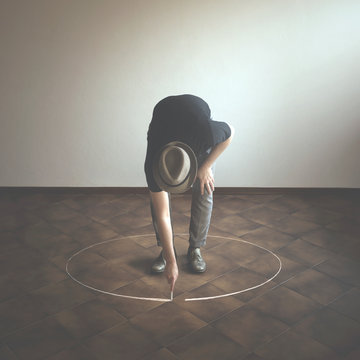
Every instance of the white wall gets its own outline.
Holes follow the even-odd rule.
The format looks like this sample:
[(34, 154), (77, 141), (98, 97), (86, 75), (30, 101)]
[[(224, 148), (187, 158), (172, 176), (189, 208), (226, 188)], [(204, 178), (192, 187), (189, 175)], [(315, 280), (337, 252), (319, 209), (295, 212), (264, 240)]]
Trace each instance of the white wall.
[(356, 0), (181, 0), (0, 0), (0, 186), (145, 186), (143, 167), (146, 145), (146, 133), (154, 104), (169, 94), (191, 93), (203, 97), (212, 108), (213, 118), (233, 124), (237, 131), (233, 144), (219, 160), (217, 166), (217, 186), (284, 187), (360, 187), (359, 155), (360, 151), (360, 2)]

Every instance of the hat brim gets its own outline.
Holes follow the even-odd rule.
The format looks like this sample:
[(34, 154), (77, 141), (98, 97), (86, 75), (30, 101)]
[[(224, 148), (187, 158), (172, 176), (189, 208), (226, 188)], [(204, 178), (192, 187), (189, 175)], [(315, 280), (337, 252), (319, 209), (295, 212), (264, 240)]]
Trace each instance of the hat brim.
[[(197, 159), (195, 154), (191, 147), (184, 143), (179, 141), (175, 141), (167, 144), (162, 148), (160, 150), (155, 157), (153, 163), (153, 172), (154, 178), (158, 186), (164, 191), (171, 193), (177, 193), (175, 194), (183, 193), (190, 189), (196, 179), (198, 166)], [(170, 185), (164, 182), (159, 172), (159, 161), (160, 155), (165, 148), (171, 146), (175, 146), (180, 147), (185, 150), (189, 157), (190, 161), (190, 169), (189, 173), (187, 177), (181, 184), (177, 185)]]

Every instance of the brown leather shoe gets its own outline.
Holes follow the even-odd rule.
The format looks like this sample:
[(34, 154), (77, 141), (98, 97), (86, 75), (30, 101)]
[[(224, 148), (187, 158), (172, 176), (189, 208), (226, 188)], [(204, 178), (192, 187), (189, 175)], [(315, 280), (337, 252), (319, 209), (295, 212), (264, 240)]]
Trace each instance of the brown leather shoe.
[(189, 247), (187, 255), (189, 265), (192, 271), (196, 273), (202, 273), (206, 271), (206, 263), (202, 257), (200, 250), (200, 248), (197, 248)]
[(160, 255), (156, 258), (152, 265), (151, 270), (154, 273), (160, 273), (164, 272), (166, 264), (166, 260), (163, 257), (163, 252), (161, 251)]
[[(160, 273), (164, 272), (166, 265), (166, 261), (163, 256), (163, 251), (161, 251), (161, 252), (157, 258), (155, 260), (152, 265), (151, 270), (154, 273)], [(175, 257), (177, 260), (177, 255), (175, 247), (174, 246)]]

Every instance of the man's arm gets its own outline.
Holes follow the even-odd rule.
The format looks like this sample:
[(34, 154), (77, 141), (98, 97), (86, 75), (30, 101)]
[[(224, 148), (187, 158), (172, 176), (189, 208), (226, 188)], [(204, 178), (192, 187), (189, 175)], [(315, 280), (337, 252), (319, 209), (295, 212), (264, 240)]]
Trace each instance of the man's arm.
[(234, 133), (234, 129), (230, 124), (231, 134), (229, 138), (222, 142), (216, 145), (211, 151), (209, 155), (205, 161), (202, 165), (198, 170), (197, 177), (199, 178), (200, 182), (201, 194), (204, 194), (205, 187), (209, 194), (215, 190), (213, 175), (211, 169), (211, 167), (215, 161), (228, 146), (231, 142), (233, 138)]
[(163, 256), (166, 261), (165, 274), (170, 285), (171, 291), (175, 290), (174, 289), (175, 283), (178, 277), (178, 268), (175, 255), (173, 243), (173, 237), (170, 212), (169, 199), (168, 193), (163, 191), (159, 192), (151, 192), (150, 190), (150, 194), (156, 216), (156, 220), (161, 243), (163, 248)]

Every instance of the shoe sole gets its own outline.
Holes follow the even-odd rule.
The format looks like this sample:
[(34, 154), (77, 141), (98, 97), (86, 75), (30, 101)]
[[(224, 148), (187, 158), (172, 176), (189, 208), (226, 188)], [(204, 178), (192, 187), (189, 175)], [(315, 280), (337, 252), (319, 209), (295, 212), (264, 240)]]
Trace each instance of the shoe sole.
[(160, 274), (164, 272), (164, 270), (157, 271), (152, 269), (151, 268), (151, 273), (158, 274)]
[(200, 271), (196, 271), (192, 269), (191, 268), (191, 272), (194, 274), (203, 274), (206, 270), (207, 269)]
[(188, 266), (190, 269), (192, 273), (204, 273), (207, 269), (207, 267), (206, 267), (202, 270), (196, 270), (192, 267), (190, 262), (189, 261)]

